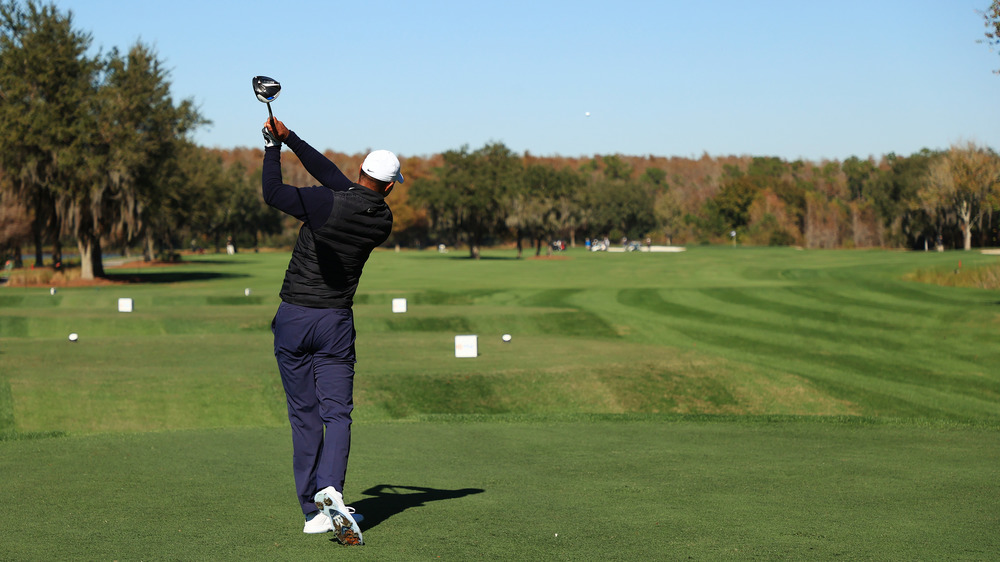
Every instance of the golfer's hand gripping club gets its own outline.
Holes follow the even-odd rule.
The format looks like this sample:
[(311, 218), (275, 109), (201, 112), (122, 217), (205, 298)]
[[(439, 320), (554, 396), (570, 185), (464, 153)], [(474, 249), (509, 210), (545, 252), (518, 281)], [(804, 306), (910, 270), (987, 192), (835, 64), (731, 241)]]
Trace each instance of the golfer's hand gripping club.
[(274, 136), (273, 136), (266, 124), (262, 129), (262, 133), (264, 140), (264, 144), (265, 148), (280, 147), (282, 143)]
[(284, 142), (287, 138), (290, 131), (281, 120), (275, 120), (272, 117), (266, 125), (273, 136), (280, 141)]
[(268, 120), (263, 127), (262, 131), (265, 141), (265, 147), (280, 146), (282, 142), (286, 140), (289, 134), (289, 131), (282, 121), (274, 119), (272, 115)]

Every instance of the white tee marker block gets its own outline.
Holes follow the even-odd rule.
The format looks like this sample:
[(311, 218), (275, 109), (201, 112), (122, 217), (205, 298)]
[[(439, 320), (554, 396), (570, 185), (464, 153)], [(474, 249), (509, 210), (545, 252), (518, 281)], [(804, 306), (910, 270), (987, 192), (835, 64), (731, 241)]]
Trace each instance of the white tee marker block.
[(478, 335), (457, 335), (455, 338), (455, 356), (459, 358), (474, 358), (478, 356)]
[(392, 301), (392, 313), (403, 313), (407, 312), (407, 300), (404, 298), (394, 298)]
[(133, 298), (119, 298), (118, 303), (118, 312), (133, 312)]

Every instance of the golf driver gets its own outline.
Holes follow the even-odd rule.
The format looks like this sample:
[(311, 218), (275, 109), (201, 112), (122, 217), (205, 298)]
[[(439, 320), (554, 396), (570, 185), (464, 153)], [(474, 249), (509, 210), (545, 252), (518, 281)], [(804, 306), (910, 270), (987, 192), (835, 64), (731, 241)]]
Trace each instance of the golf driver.
[(267, 104), (268, 112), (272, 130), (277, 133), (272, 111), (271, 112), (270, 102), (276, 99), (281, 91), (281, 87), (280, 83), (272, 78), (265, 76), (254, 76), (252, 82), (254, 92), (258, 100)]

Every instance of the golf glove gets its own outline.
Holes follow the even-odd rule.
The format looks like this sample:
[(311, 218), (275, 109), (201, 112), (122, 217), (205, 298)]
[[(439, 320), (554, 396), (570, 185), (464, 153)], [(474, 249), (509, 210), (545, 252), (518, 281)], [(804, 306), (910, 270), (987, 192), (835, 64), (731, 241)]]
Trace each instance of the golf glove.
[(266, 126), (262, 130), (262, 134), (265, 142), (264, 144), (265, 148), (280, 147), (282, 143), (277, 139), (273, 136)]

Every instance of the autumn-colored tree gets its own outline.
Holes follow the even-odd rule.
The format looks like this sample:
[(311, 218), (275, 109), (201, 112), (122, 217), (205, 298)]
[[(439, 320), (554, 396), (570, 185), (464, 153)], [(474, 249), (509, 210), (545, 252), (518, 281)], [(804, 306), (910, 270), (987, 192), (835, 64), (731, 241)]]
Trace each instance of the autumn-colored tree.
[(748, 211), (748, 218), (747, 241), (753, 244), (776, 246), (792, 245), (799, 243), (800, 234), (795, 218), (790, 216), (787, 210), (787, 204), (770, 189), (764, 189), (752, 202)]
[(930, 166), (926, 175), (926, 183), (917, 191), (917, 197), (910, 206), (922, 210), (933, 230), (933, 237), (935, 249), (940, 252), (944, 250), (943, 243), (944, 231), (947, 225), (954, 221), (955, 211), (953, 206), (944, 201), (950, 199), (954, 191), (954, 179), (948, 166), (943, 157)]
[(918, 193), (924, 209), (939, 219), (952, 213), (962, 232), (964, 250), (971, 250), (972, 230), (980, 227), (984, 217), (992, 213), (991, 203), (1000, 189), (1000, 158), (990, 149), (977, 146), (972, 142), (953, 146), (930, 165), (924, 186)]

